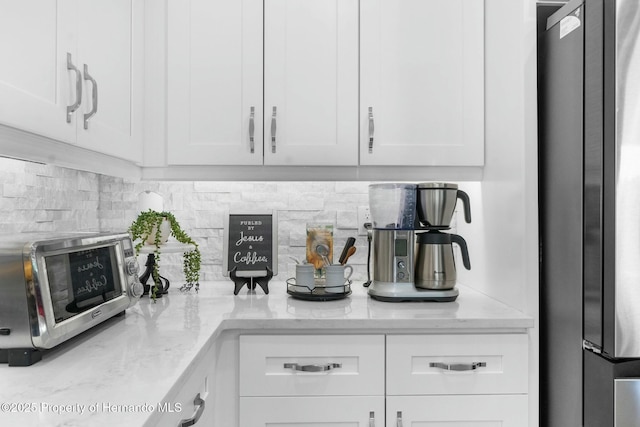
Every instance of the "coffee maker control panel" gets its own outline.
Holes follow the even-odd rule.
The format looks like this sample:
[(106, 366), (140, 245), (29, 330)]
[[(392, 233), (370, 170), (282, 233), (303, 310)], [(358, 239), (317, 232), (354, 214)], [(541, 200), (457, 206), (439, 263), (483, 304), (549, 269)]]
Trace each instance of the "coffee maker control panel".
[(394, 283), (414, 283), (414, 265), (415, 235), (414, 230), (374, 229), (373, 234), (373, 244), (374, 248), (373, 255), (373, 278), (375, 282)]
[(413, 282), (412, 267), (412, 261), (409, 260), (409, 256), (413, 256), (411, 248), (413, 247), (414, 233), (405, 231), (397, 231), (394, 242), (395, 274), (395, 282)]

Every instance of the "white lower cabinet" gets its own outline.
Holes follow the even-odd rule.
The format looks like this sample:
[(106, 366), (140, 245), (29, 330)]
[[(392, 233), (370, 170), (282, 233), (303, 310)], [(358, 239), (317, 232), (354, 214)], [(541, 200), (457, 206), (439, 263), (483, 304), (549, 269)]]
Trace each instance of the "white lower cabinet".
[(197, 427), (206, 426), (210, 427), (212, 424), (214, 408), (211, 404), (209, 389), (209, 379), (206, 371), (199, 369), (191, 376), (176, 398), (165, 404), (171, 405), (163, 407), (166, 412), (161, 425), (171, 427), (195, 426)]
[(386, 335), (244, 335), (239, 338), (239, 427), (321, 426), (454, 427), (528, 427), (528, 335), (524, 333), (446, 333)]
[(504, 427), (527, 426), (528, 422), (527, 412), (528, 402), (527, 395), (457, 395), (453, 396), (387, 396), (386, 401), (386, 427)]
[(159, 420), (153, 420), (147, 423), (145, 427), (152, 425), (156, 427), (182, 427), (191, 426), (200, 427), (204, 426), (211, 427), (214, 422), (214, 398), (213, 394), (214, 386), (214, 369), (216, 358), (213, 346), (207, 352), (192, 372), (185, 380), (176, 395), (170, 395), (162, 402), (158, 403), (157, 411), (160, 415)]
[(386, 418), (387, 426), (472, 427), (528, 427), (528, 336), (524, 334), (432, 334), (426, 335), (387, 335), (386, 351), (387, 397)]
[(243, 427), (307, 426), (311, 427), (330, 426), (368, 427), (384, 425), (384, 335), (246, 335), (240, 337), (240, 384), (239, 425)]

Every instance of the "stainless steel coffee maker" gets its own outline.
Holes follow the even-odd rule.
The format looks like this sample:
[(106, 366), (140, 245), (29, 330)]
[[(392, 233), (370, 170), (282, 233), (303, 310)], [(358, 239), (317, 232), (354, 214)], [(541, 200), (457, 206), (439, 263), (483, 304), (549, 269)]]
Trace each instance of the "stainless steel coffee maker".
[(373, 224), (372, 237), (372, 247), (373, 277), (368, 292), (373, 298), (384, 301), (454, 301), (458, 295), (458, 291), (455, 287), (457, 276), (452, 244), (460, 246), (464, 268), (470, 269), (470, 265), (466, 241), (460, 236), (442, 231), (449, 229), (458, 198), (463, 201), (465, 222), (471, 222), (469, 198), (456, 184), (446, 183), (424, 183), (416, 184), (394, 183), (369, 185), (370, 210)]

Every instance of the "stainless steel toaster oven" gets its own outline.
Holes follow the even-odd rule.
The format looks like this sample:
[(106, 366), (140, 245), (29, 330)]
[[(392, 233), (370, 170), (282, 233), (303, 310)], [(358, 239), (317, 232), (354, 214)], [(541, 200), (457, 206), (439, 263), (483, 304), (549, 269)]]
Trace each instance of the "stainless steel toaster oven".
[(108, 319), (123, 312), (137, 302), (143, 291), (138, 278), (139, 269), (132, 242), (127, 233), (78, 233), (59, 235), (26, 233), (0, 237), (0, 361), (13, 366), (27, 366), (41, 360), (43, 350), (50, 349)]

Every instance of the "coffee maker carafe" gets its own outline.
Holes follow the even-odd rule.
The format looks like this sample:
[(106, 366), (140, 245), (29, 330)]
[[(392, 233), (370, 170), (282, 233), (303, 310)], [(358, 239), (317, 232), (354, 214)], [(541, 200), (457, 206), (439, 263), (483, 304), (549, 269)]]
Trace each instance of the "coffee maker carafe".
[(449, 228), (458, 198), (464, 202), (465, 222), (471, 222), (469, 199), (466, 193), (458, 189), (456, 184), (436, 183), (406, 184), (402, 183), (386, 183), (369, 185), (370, 210), (372, 221), (373, 277), (368, 292), (373, 298), (384, 301), (453, 301), (458, 297), (458, 291), (455, 287), (456, 275), (452, 242), (461, 247), (464, 266), (469, 270), (470, 266), (466, 242), (458, 235), (442, 232)]
[(420, 289), (437, 290), (449, 290), (454, 288), (457, 280), (457, 276), (452, 244), (457, 244), (460, 248), (464, 267), (470, 270), (470, 262), (466, 242), (460, 235), (442, 232), (449, 229), (458, 198), (463, 201), (465, 222), (471, 223), (469, 196), (458, 188), (457, 184), (445, 183), (422, 183), (417, 185), (417, 212), (421, 230), (427, 231), (417, 232), (415, 272), (415, 286)]

